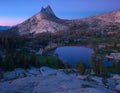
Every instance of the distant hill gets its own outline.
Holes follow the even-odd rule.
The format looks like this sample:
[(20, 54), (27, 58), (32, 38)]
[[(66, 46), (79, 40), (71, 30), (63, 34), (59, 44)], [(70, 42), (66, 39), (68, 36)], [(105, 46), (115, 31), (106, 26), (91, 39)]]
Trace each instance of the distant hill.
[(6, 30), (10, 28), (10, 26), (0, 26), (0, 31), (2, 31)]

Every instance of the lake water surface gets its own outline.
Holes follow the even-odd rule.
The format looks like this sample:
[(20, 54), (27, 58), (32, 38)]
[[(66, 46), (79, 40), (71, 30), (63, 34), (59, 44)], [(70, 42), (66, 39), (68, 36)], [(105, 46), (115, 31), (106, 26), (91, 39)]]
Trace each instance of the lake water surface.
[(82, 61), (84, 61), (86, 65), (90, 65), (91, 64), (90, 61), (91, 57), (93, 53), (93, 50), (89, 48), (82, 47), (78, 46), (63, 46), (65, 47), (60, 47), (55, 50), (55, 54), (57, 54), (60, 59), (64, 62), (68, 62), (69, 64), (74, 65), (79, 62)]
[[(88, 66), (91, 66), (91, 62), (90, 61), (93, 53), (94, 53), (93, 49), (88, 48), (84, 47), (76, 46), (62, 46), (64, 47), (60, 47), (56, 49), (54, 53), (57, 54), (60, 59), (64, 62), (66, 62), (70, 64), (70, 65), (74, 65), (79, 62), (82, 61)], [(112, 61), (105, 59), (103, 61), (105, 66), (112, 66)]]

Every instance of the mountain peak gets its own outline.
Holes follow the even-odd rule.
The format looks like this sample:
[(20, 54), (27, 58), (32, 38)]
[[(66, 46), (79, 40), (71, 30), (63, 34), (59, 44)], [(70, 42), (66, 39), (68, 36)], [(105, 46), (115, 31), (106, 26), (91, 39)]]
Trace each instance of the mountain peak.
[(50, 6), (49, 4), (46, 8), (43, 8), (43, 6), (40, 12), (42, 14), (45, 16), (45, 15), (54, 16), (56, 15), (54, 13)]

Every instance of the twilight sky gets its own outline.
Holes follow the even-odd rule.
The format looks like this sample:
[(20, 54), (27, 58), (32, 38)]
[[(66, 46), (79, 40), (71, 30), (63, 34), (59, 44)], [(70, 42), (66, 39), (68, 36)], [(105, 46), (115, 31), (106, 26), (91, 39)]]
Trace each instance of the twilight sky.
[(0, 0), (0, 25), (7, 25), (12, 26), (20, 23), (32, 16), (38, 12), (39, 12), (42, 6), (45, 7), (48, 5), (50, 5), (57, 17), (58, 16), (59, 18), (72, 19), (81, 18), (92, 15), (97, 14), (98, 14), (115, 10), (120, 9), (120, 0)]

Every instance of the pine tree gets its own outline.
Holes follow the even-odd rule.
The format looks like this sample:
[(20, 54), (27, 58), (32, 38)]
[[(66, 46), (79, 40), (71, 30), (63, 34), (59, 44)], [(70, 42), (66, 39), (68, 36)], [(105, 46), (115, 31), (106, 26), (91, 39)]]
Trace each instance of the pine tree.
[(106, 75), (107, 73), (107, 71), (102, 59), (98, 58), (96, 58), (95, 64), (93, 68), (95, 73), (97, 74), (95, 75)]
[(79, 73), (83, 75), (84, 74), (86, 70), (86, 66), (84, 62), (82, 61), (81, 61), (77, 64), (77, 68), (79, 72)]
[(3, 60), (2, 56), (0, 54), (0, 68), (2, 68)]
[(29, 68), (29, 62), (28, 64), (29, 60), (28, 62), (28, 57), (25, 53), (23, 56), (23, 68), (25, 69)]
[(5, 65), (5, 70), (12, 71), (10, 70), (14, 70), (15, 66), (14, 60), (12, 56), (8, 54), (7, 54), (5, 58), (4, 67)]
[(96, 75), (98, 75), (107, 74), (107, 70), (103, 62), (102, 56), (101, 58), (100, 56), (98, 57), (97, 53), (98, 55), (98, 50), (96, 49), (95, 48), (94, 53), (92, 56), (92, 63), (93, 69)]
[(65, 68), (65, 64), (57, 57), (59, 56), (56, 56), (57, 63), (57, 67), (60, 68)]

